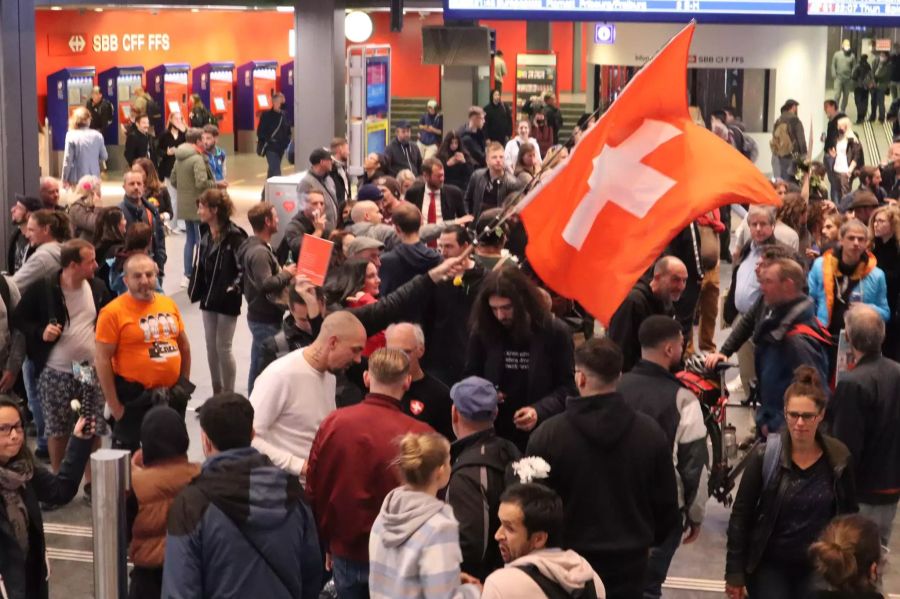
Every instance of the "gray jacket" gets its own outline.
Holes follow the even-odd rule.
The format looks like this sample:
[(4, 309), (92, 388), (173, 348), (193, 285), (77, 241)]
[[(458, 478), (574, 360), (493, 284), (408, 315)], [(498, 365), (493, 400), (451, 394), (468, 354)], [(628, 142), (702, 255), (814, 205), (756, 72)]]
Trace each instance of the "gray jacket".
[(79, 198), (69, 205), (68, 210), (68, 214), (72, 229), (73, 237), (92, 242), (96, 225), (96, 221), (99, 214), (99, 208), (90, 203), (85, 198)]
[(63, 160), (62, 181), (75, 185), (82, 176), (90, 175), (99, 177), (101, 172), (101, 161), (108, 160), (108, 155), (102, 134), (98, 131), (85, 127), (85, 128), (69, 130), (66, 134)]
[(833, 54), (831, 65), (831, 74), (834, 79), (845, 80), (851, 79), (853, 71), (857, 63), (857, 57), (853, 52), (846, 54), (840, 49)]
[(30, 285), (36, 281), (59, 269), (61, 262), (61, 244), (55, 240), (41, 245), (30, 255), (22, 266), (12, 277), (12, 281), (18, 289), (20, 293), (24, 295)]
[(386, 250), (389, 250), (399, 243), (399, 239), (395, 230), (392, 226), (384, 224), (378, 224), (363, 221), (352, 225), (349, 229), (352, 234), (356, 237), (366, 237), (376, 239), (384, 244)]
[(331, 177), (326, 175), (322, 180), (318, 179), (312, 172), (308, 171), (298, 185), (297, 190), (301, 208), (306, 205), (306, 193), (313, 190), (319, 191), (324, 195), (326, 215), (326, 225), (323, 237), (327, 239), (328, 235), (335, 229), (338, 223), (338, 218), (337, 193), (334, 181)]
[[(490, 179), (489, 168), (482, 168), (475, 171), (469, 182), (464, 199), (466, 211), (477, 218), (483, 210), (483, 199)], [(508, 172), (504, 172), (498, 195), (498, 202), (501, 205), (508, 194), (520, 190), (523, 186), (513, 175)]]

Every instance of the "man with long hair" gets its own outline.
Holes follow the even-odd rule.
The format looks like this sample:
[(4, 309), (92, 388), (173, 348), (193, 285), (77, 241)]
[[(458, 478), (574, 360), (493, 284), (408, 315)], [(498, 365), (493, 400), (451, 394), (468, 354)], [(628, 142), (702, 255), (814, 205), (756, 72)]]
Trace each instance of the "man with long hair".
[(484, 279), (472, 310), (471, 331), (465, 375), (486, 378), (498, 387), (501, 399), (496, 424), (497, 434), (514, 442), (523, 450), (530, 432), (538, 423), (563, 410), (566, 397), (575, 394), (574, 381), (573, 345), (570, 333), (562, 323), (553, 317), (537, 286), (517, 269), (503, 268), (490, 273)]

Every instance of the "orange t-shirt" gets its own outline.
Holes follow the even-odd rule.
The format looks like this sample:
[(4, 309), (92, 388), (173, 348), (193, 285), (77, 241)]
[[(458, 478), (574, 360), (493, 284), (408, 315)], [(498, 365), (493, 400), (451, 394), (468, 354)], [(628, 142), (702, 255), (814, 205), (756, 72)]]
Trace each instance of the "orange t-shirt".
[(117, 349), (112, 361), (114, 372), (125, 379), (140, 383), (146, 388), (161, 387), (171, 387), (177, 383), (181, 369), (181, 355), (176, 341), (184, 327), (178, 308), (172, 298), (156, 293), (152, 302), (138, 301), (128, 293), (119, 296), (102, 309), (98, 317), (96, 329), (96, 342), (116, 345)]

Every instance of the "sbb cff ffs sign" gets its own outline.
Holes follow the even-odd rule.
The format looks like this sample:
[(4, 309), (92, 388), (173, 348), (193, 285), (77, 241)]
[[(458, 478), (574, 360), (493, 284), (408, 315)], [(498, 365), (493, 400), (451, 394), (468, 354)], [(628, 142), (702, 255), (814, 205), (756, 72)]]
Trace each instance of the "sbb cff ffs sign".
[(97, 34), (92, 37), (92, 48), (94, 52), (118, 52), (120, 49), (125, 52), (146, 50), (153, 51), (168, 51), (170, 47), (170, 39), (168, 34), (162, 33), (132, 33), (123, 35), (111, 34)]

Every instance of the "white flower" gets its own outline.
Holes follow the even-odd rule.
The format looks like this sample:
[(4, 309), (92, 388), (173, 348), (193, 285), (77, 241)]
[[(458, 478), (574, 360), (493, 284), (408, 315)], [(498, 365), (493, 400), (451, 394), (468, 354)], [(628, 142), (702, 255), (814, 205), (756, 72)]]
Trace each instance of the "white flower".
[(79, 400), (77, 399), (72, 399), (70, 403), (70, 406), (73, 411), (77, 412), (81, 410), (81, 404)]
[(548, 479), (551, 467), (549, 463), (540, 457), (531, 456), (523, 458), (513, 463), (512, 467), (515, 474), (522, 484), (526, 484), (537, 480)]

